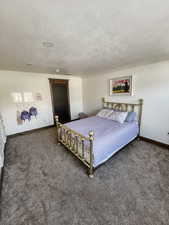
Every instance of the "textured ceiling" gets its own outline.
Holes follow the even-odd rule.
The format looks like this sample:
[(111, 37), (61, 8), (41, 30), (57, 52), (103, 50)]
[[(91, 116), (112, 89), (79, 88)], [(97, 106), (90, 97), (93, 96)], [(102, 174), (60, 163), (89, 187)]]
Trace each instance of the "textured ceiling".
[[(0, 69), (16, 70), (49, 73), (54, 73), (57, 67), (61, 68), (62, 73), (71, 73), (77, 75), (93, 74), (109, 72), (127, 66), (145, 64), (169, 59), (169, 0), (109, 0), (105, 1), (101, 0), (59, 0), (0, 0)], [(43, 46), (43, 42), (52, 42), (54, 46), (48, 48)]]

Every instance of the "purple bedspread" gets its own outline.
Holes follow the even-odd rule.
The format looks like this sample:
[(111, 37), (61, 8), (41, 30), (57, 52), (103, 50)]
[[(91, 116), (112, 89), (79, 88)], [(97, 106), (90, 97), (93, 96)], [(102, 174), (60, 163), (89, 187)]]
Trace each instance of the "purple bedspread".
[(90, 130), (94, 131), (94, 142), (93, 146), (94, 162), (93, 166), (96, 167), (104, 162), (124, 146), (134, 139), (138, 134), (139, 130), (137, 122), (128, 123), (126, 122), (122, 124), (119, 123), (114, 121), (98, 117), (99, 116), (93, 116), (95, 117), (91, 117), (71, 122), (65, 124), (65, 125), (74, 130), (82, 134), (87, 137)]

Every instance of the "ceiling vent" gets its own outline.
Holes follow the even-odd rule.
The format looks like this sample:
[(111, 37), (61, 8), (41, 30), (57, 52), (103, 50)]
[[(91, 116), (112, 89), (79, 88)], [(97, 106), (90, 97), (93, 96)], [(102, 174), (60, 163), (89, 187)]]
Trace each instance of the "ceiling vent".
[(55, 45), (51, 42), (50, 42), (44, 41), (46, 42), (42, 42), (43, 47), (50, 48), (54, 46)]

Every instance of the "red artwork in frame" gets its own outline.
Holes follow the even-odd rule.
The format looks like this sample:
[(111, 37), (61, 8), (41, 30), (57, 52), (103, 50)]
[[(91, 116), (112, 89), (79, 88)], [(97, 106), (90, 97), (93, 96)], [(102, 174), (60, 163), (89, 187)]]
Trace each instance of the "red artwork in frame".
[(124, 77), (120, 77), (114, 78), (110, 80), (110, 96), (117, 95), (132, 95), (132, 76), (128, 76)]

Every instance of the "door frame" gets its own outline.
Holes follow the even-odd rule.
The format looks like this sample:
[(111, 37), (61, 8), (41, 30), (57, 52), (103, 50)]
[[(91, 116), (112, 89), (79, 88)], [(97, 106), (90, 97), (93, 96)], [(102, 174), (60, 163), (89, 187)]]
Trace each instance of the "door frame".
[(53, 93), (52, 84), (64, 84), (66, 87), (67, 91), (68, 107), (68, 113), (70, 121), (71, 121), (71, 115), (70, 106), (70, 102), (69, 87), (69, 80), (67, 79), (57, 79), (49, 78), (48, 81), (49, 79), (50, 92), (51, 96), (52, 108), (54, 123), (56, 125), (55, 117), (54, 106), (54, 100)]

